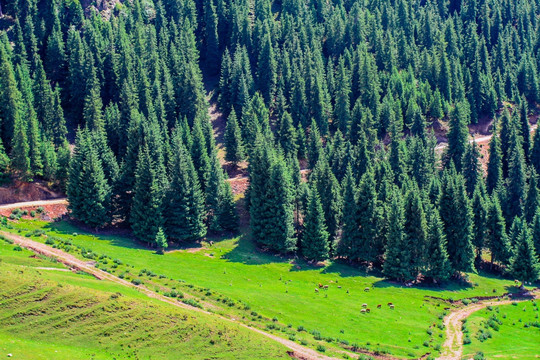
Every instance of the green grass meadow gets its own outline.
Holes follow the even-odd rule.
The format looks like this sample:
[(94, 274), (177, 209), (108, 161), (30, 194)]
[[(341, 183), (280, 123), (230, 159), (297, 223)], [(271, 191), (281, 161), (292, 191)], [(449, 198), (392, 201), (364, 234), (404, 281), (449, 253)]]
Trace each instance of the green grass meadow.
[[(163, 292), (172, 291), (185, 294), (184, 300), (192, 297), (201, 307), (227, 316), (242, 317), (246, 322), (280, 334), (285, 337), (315, 348), (319, 345), (332, 349), (353, 346), (375, 352), (387, 353), (400, 357), (418, 357), (430, 352), (435, 357), (444, 339), (443, 316), (448, 312), (444, 309), (453, 307), (449, 300), (496, 295), (516, 291), (513, 281), (469, 273), (470, 285), (450, 283), (443, 287), (407, 287), (385, 281), (381, 278), (345, 264), (333, 263), (324, 267), (314, 267), (298, 259), (283, 258), (259, 252), (247, 237), (224, 239), (213, 244), (203, 243), (168, 251), (165, 255), (160, 255), (124, 236), (96, 235), (87, 233), (67, 222), (50, 223), (21, 220), (10, 230), (24, 235), (28, 232), (41, 229), (51, 238), (64, 243), (63, 248), (80, 257), (80, 247), (86, 252), (92, 252), (100, 268), (130, 280), (138, 279), (150, 288)], [(34, 235), (33, 240), (45, 242), (47, 237)], [(368, 314), (361, 313), (363, 303), (372, 311)], [(328, 285), (328, 290), (319, 289), (319, 284)], [(392, 311), (387, 304), (391, 302), (395, 307)]]
[(468, 318), (465, 326), (471, 343), (464, 346), (464, 357), (469, 358), (481, 351), (487, 359), (540, 359), (540, 313), (538, 300), (515, 303), (511, 305), (493, 306), (474, 313)]
[(205, 314), (193, 313), (147, 297), (136, 290), (105, 281), (100, 281), (86, 274), (37, 268), (62, 268), (60, 264), (44, 259), (29, 257), (33, 254), (26, 250), (16, 251), (13, 245), (0, 240), (0, 353), (0, 357), (6, 357), (11, 353), (13, 359), (189, 359), (240, 359), (265, 358), (271, 359), (288, 358), (286, 348), (267, 338), (242, 327)]

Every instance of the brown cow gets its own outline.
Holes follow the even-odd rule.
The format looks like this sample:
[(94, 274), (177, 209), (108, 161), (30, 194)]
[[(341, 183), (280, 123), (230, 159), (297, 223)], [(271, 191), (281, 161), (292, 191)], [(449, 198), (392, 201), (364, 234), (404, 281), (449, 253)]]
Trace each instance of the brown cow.
[(367, 308), (366, 311), (368, 313), (370, 313), (371, 309), (370, 311), (370, 308)]
[(383, 306), (380, 304), (378, 304), (377, 307), (379, 309)]
[(330, 287), (328, 285), (324, 285), (323, 288), (323, 289), (327, 289), (326, 290)]

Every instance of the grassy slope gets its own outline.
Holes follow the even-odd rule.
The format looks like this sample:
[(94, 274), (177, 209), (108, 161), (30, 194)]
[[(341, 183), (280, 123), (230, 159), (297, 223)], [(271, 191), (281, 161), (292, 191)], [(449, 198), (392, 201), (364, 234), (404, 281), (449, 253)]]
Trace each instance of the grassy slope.
[[(523, 303), (517, 303), (517, 305), (506, 305), (493, 307), (492, 310), (484, 309), (473, 314), (468, 318), (467, 325), (471, 342), (472, 343), (464, 346), (464, 355), (469, 357), (474, 355), (477, 351), (482, 351), (487, 359), (538, 359), (540, 352), (540, 328), (532, 326), (526, 327), (524, 325), (531, 322), (539, 323), (539, 307), (528, 301)], [(497, 332), (492, 328), (486, 328), (485, 324), (491, 316), (496, 316), (502, 323)], [(487, 330), (491, 333), (492, 337), (482, 342), (478, 339), (479, 329)]]
[(122, 358), (157, 359), (180, 358), (190, 359), (209, 358), (218, 359), (287, 358), (286, 349), (273, 341), (233, 324), (202, 314), (194, 314), (148, 298), (135, 290), (126, 288), (116, 284), (97, 280), (90, 276), (54, 270), (39, 270), (31, 267), (57, 267), (62, 266), (45, 260), (30, 258), (31, 253), (27, 251), (13, 251), (13, 246), (0, 240), (0, 355), (13, 354), (13, 358), (26, 359), (65, 359), (84, 358), (103, 359)]
[[(172, 278), (184, 280), (188, 283), (205, 287), (248, 304), (252, 309), (269, 318), (276, 317), (282, 324), (291, 324), (293, 328), (303, 326), (309, 331), (317, 330), (325, 337), (337, 338), (366, 347), (372, 350), (382, 349), (400, 356), (419, 356), (431, 350), (442, 342), (442, 331), (433, 325), (440, 324), (443, 310), (448, 304), (438, 300), (424, 298), (430, 296), (453, 299), (501, 294), (513, 289), (513, 282), (471, 274), (470, 279), (476, 287), (464, 287), (457, 284), (451, 284), (444, 288), (407, 288), (386, 282), (377, 277), (368, 276), (349, 266), (333, 264), (325, 268), (314, 268), (298, 261), (300, 269), (284, 259), (256, 252), (251, 243), (244, 239), (231, 239), (217, 243), (210, 249), (194, 252), (182, 251), (172, 251), (162, 256), (135, 244), (129, 239), (118, 236), (102, 236), (84, 235), (84, 232), (66, 223), (48, 224), (39, 222), (22, 221), (17, 227), (26, 229), (45, 228), (49, 235), (71, 239), (73, 244), (89, 248), (99, 254), (105, 254), (134, 266), (135, 270), (145, 268)], [(360, 315), (361, 304), (366, 302), (373, 311), (368, 315)], [(317, 293), (314, 290), (318, 283), (329, 284), (331, 289)], [(395, 310), (391, 310), (385, 305), (389, 302), (395, 303)], [(431, 325), (433, 335), (428, 335), (427, 330)], [(376, 304), (383, 304), (382, 310), (376, 309)], [(432, 349), (427, 349), (424, 344), (427, 340)], [(364, 292), (364, 287), (371, 287), (371, 292)]]

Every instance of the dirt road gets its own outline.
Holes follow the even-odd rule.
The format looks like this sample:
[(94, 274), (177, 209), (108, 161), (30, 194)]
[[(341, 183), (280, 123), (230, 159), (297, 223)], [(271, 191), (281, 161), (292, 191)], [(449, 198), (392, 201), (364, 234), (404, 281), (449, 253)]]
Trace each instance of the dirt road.
[(12, 209), (28, 207), (37, 206), (55, 205), (58, 204), (63, 205), (67, 205), (67, 198), (59, 198), (61, 199), (43, 200), (35, 201), (23, 202), (15, 203), (0, 205), (0, 209)]
[[(136, 286), (129, 282), (113, 275), (96, 268), (91, 264), (77, 258), (63, 251), (29, 239), (0, 230), (1, 235), (14, 241), (14, 243), (40, 254), (55, 258), (66, 265), (88, 273), (101, 280), (107, 280), (127, 287), (134, 288), (150, 297), (187, 310), (206, 314), (218, 317), (225, 321), (231, 322), (251, 330), (267, 337), (283, 345), (291, 350), (290, 355), (298, 359), (309, 360), (323, 360), (336, 359), (318, 353), (314, 350), (303, 346), (294, 342), (269, 333), (259, 329), (248, 326), (232, 319), (226, 318), (186, 304), (176, 301), (154, 292), (143, 286)], [(350, 356), (354, 355), (351, 353), (346, 353)]]
[[(528, 301), (526, 300), (513, 299), (511, 300), (487, 301), (470, 305), (452, 312), (444, 318), (444, 323), (446, 330), (446, 340), (443, 345), (441, 352), (442, 355), (437, 360), (461, 360), (463, 351), (463, 342), (462, 321), (468, 317), (473, 313), (489, 306), (493, 306), (508, 305), (514, 302)], [(538, 297), (537, 293), (534, 297)]]

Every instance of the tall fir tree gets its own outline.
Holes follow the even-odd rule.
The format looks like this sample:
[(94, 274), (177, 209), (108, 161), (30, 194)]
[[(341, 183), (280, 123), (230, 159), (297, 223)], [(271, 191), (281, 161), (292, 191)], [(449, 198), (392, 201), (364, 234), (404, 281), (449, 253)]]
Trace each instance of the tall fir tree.
[(311, 260), (316, 262), (326, 260), (329, 256), (329, 243), (328, 245), (329, 234), (325, 227), (324, 214), (319, 194), (316, 187), (312, 186), (309, 193), (306, 214), (304, 220), (304, 228), (301, 240), (301, 247), (302, 253), (306, 259)]

